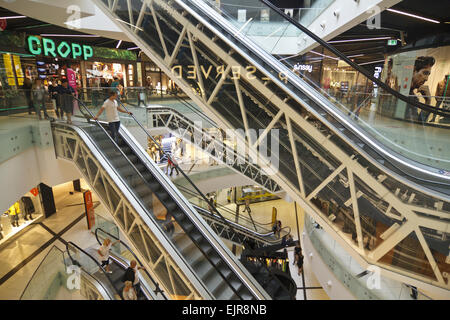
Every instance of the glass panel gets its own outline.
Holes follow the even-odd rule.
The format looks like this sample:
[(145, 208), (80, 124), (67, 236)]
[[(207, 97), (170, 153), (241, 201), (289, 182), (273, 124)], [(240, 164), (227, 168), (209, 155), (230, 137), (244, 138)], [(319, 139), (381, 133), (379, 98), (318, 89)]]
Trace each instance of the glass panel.
[(64, 262), (63, 252), (55, 246), (53, 246), (41, 262), (28, 283), (20, 299), (21, 300), (58, 300), (58, 292), (62, 289), (67, 290), (67, 278), (68, 276)]
[[(328, 101), (327, 107), (336, 109), (340, 115), (347, 115), (347, 119), (392, 150), (413, 160), (440, 169), (449, 170), (450, 164), (449, 155), (443, 155), (443, 137), (447, 136), (448, 126), (434, 126), (435, 116), (430, 116), (430, 111), (437, 110), (433, 104), (434, 100), (437, 108), (445, 99), (441, 96), (433, 97), (430, 92), (418, 94), (413, 93), (418, 83), (418, 74), (422, 69), (427, 72), (427, 76), (421, 84), (427, 80), (435, 60), (431, 57), (416, 57), (412, 54), (400, 54), (386, 60), (382, 79), (387, 86), (382, 86), (369, 79), (369, 71), (362, 72), (349, 61), (344, 59), (331, 50), (320, 45), (317, 40), (279, 14), (269, 6), (258, 0), (251, 0), (244, 3), (229, 1), (218, 6), (208, 1), (203, 1), (219, 13), (214, 19), (223, 21), (237, 39), (244, 39), (245, 44), (237, 42), (240, 46), (267, 57), (266, 53), (276, 57), (285, 68), (280, 65), (270, 67), (266, 64), (266, 70), (281, 80), (299, 97), (310, 103), (318, 112), (320, 108), (309, 97), (319, 94), (322, 101)], [(309, 18), (299, 19), (297, 14), (290, 10), (283, 11), (307, 28), (313, 13)], [(269, 82), (270, 90), (280, 96), (279, 86)], [(291, 50), (293, 54), (284, 53), (290, 49), (289, 41), (297, 43), (298, 47)], [(409, 82), (400, 88), (400, 78), (407, 78)], [(411, 101), (427, 103), (420, 108), (414, 105)], [(402, 95), (394, 94), (387, 87), (398, 90)], [(379, 77), (382, 68), (378, 67), (374, 69)], [(406, 65), (421, 67), (421, 70), (405, 67)], [(300, 107), (299, 103), (290, 100), (290, 104)], [(404, 67), (410, 71), (398, 75)], [(444, 120), (450, 117), (445, 113)]]

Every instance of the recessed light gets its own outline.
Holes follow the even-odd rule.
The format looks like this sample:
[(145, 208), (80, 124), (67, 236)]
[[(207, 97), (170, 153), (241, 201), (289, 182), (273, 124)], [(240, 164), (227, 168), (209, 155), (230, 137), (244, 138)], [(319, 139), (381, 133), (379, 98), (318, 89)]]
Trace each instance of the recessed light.
[(436, 20), (435, 20), (428, 18), (427, 18), (420, 16), (405, 12), (399, 10), (391, 9), (385, 9), (388, 11), (403, 15), (409, 16), (415, 18), (430, 22), (439, 24), (441, 22)]

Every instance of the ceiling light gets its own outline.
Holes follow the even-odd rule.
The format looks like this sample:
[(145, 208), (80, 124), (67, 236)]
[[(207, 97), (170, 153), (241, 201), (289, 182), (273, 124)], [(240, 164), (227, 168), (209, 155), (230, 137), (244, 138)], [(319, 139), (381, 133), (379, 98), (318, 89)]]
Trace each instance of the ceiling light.
[(0, 19), (16, 19), (27, 18), (27, 16), (9, 16), (5, 17), (0, 17)]
[(357, 54), (355, 55), (347, 56), (347, 58), (351, 58), (364, 56), (364, 54)]
[(94, 35), (72, 34), (40, 34), (40, 36), (47, 37), (98, 37), (100, 36)]
[(116, 49), (118, 49), (122, 43), (122, 40), (119, 40), (118, 45), (117, 43)]
[(127, 48), (127, 50), (136, 50), (140, 48), (138, 47), (130, 47), (132, 48)]
[(376, 38), (366, 38), (356, 39), (342, 40), (328, 41), (328, 43), (339, 43), (352, 42), (369, 41), (375, 41), (391, 39), (391, 37), (380, 37)]
[(321, 56), (324, 57), (325, 57), (335, 60), (341, 60), (338, 58), (322, 54), (311, 50), (310, 52)]
[(412, 14), (397, 10), (391, 9), (385, 9), (388, 11), (408, 16), (419, 19), (424, 20), (430, 22), (439, 24), (441, 22), (436, 20), (431, 19), (416, 15)]

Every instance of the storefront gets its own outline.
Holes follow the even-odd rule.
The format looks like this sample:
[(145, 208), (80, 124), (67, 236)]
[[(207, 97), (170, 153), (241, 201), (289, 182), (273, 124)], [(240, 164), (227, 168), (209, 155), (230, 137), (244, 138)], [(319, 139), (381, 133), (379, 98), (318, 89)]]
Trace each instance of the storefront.
[(142, 55), (142, 76), (143, 82), (142, 86), (152, 89), (152, 94), (163, 96), (171, 93), (180, 91), (174, 82), (153, 62), (145, 55)]
[(39, 78), (47, 85), (51, 82), (68, 78), (73, 69), (75, 77), (71, 79), (77, 87), (100, 87), (101, 77), (108, 81), (116, 77), (122, 82), (124, 87), (135, 86), (137, 82), (137, 74), (136, 69), (137, 57), (135, 52), (125, 50), (91, 46), (84, 44), (53, 39), (21, 33), (4, 32), (0, 36), (0, 44), (5, 51), (1, 52), (3, 58), (0, 62), (0, 87), (7, 88), (15, 88), (23, 86), (23, 78), (26, 77), (33, 81)]

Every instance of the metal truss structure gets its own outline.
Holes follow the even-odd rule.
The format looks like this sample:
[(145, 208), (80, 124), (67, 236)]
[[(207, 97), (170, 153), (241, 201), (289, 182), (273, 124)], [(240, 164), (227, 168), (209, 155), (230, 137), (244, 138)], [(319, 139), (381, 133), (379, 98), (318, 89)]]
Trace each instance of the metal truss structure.
[(160, 285), (167, 294), (173, 299), (194, 299), (211, 298), (206, 293), (198, 291), (194, 286), (193, 275), (189, 274), (188, 267), (182, 269), (183, 262), (175, 261), (177, 255), (168, 248), (167, 244), (163, 244), (160, 239), (164, 239), (163, 235), (157, 234), (158, 228), (154, 221), (144, 221), (143, 216), (137, 210), (137, 205), (131, 202), (132, 197), (126, 194), (126, 187), (115, 177), (113, 171), (107, 169), (107, 165), (100, 162), (102, 157), (94, 152), (95, 148), (89, 146), (80, 136), (80, 132), (71, 127), (59, 124), (53, 124), (52, 128), (55, 144), (56, 157), (71, 161), (76, 165), (83, 177), (96, 193), (105, 207), (110, 212), (116, 223), (124, 234), (130, 241), (135, 252), (153, 276), (160, 281)]
[[(272, 231), (268, 230), (264, 233), (260, 229), (260, 232), (250, 229), (237, 223), (235, 223), (229, 220), (225, 223), (222, 218), (219, 217), (210, 213), (206, 210), (198, 207), (196, 207), (197, 211), (201, 214), (203, 218), (219, 237), (226, 239), (239, 245), (249, 243), (253, 243), (257, 247), (263, 247), (269, 245), (280, 244), (280, 237), (275, 236)], [(290, 231), (288, 232), (283, 231), (282, 235), (287, 235)], [(233, 227), (233, 229), (229, 228), (230, 223)]]
[[(392, 166), (388, 167), (367, 142), (370, 138), (358, 136), (342, 126), (342, 121), (329, 111), (332, 107), (329, 102), (299, 78), (282, 81), (278, 78), (281, 67), (255, 48), (241, 43), (244, 38), (224, 23), (220, 13), (203, 9), (200, 0), (95, 0), (99, 7), (198, 105), (223, 128), (243, 129), (246, 134), (251, 128), (264, 130), (256, 140), (245, 134), (239, 137), (246, 143), (251, 157), (257, 158), (260, 145), (272, 129), (280, 129), (279, 171), (270, 174), (270, 178), (302, 206), (307, 214), (311, 216), (363, 266), (377, 265), (385, 275), (432, 290), (436, 289), (448, 294), (450, 266), (446, 261), (445, 245), (448, 249), (450, 226), (450, 199), (445, 194), (420, 185), (416, 180), (406, 177)], [(174, 72), (174, 66), (181, 66), (181, 77)], [(241, 70), (239, 77), (236, 70)]]
[(282, 191), (279, 185), (265, 173), (261, 168), (254, 164), (242, 153), (238, 152), (239, 148), (233, 148), (223, 141), (228, 138), (221, 134), (212, 134), (207, 130), (198, 127), (195, 123), (172, 108), (164, 107), (152, 107), (148, 109), (148, 119), (152, 127), (162, 127), (167, 128), (176, 136), (182, 139), (186, 142), (192, 144), (206, 153), (212, 158), (219, 162), (226, 164), (235, 171), (248, 177), (253, 181), (273, 194)]

